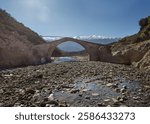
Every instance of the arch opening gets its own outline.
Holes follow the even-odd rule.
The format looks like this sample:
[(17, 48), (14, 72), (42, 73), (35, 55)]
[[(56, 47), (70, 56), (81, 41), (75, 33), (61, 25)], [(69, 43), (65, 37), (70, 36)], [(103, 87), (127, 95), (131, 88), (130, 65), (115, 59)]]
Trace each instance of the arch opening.
[(62, 42), (56, 45), (51, 57), (52, 61), (56, 62), (58, 61), (62, 62), (77, 61), (89, 61), (90, 57), (90, 56), (86, 47), (79, 43), (72, 41), (65, 41), (63, 42)]

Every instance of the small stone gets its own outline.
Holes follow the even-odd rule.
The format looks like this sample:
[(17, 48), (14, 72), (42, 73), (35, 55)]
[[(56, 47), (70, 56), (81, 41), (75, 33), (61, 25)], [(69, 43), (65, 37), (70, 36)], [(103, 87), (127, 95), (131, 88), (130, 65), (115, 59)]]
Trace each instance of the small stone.
[(142, 92), (142, 89), (138, 89), (138, 92)]
[(122, 95), (127, 95), (127, 92), (123, 92)]
[(127, 97), (126, 96), (122, 96), (121, 100), (122, 98), (124, 102), (126, 99), (127, 101)]
[(150, 89), (150, 86), (149, 85), (145, 85), (144, 88), (149, 89)]
[(67, 107), (67, 105), (65, 104), (59, 104), (59, 107)]
[(125, 100), (122, 98), (118, 100), (121, 102), (123, 102)]
[(59, 103), (59, 107), (67, 107), (67, 105), (66, 101), (60, 101)]
[(122, 93), (125, 93), (126, 91), (127, 90), (123, 88), (119, 91)]
[(63, 84), (62, 86), (61, 84), (61, 88), (65, 88), (69, 89), (70, 88), (74, 88), (71, 86)]
[(111, 107), (111, 105), (107, 105), (107, 107)]
[(34, 101), (38, 100), (40, 97), (40, 93), (35, 93), (32, 97)]
[(14, 75), (12, 74), (7, 74), (2, 76), (6, 77), (10, 77)]
[(110, 83), (106, 84), (107, 87), (109, 87), (113, 86), (113, 83)]
[(70, 107), (70, 104), (66, 104), (67, 107)]
[(52, 94), (51, 93), (48, 97), (48, 99), (49, 101), (54, 100), (54, 95)]
[(69, 92), (74, 94), (80, 91), (79, 90), (79, 89), (73, 89)]
[(2, 103), (0, 103), (0, 107), (1, 107), (5, 104)]
[(46, 105), (45, 101), (44, 103), (43, 101), (41, 104), (40, 102), (40, 107), (45, 107)]
[(3, 94), (4, 92), (4, 90), (2, 89), (0, 89), (0, 93)]
[(46, 104), (45, 108), (46, 107), (51, 107), (51, 105), (50, 104)]
[(123, 105), (118, 106), (121, 107), (127, 107), (129, 106)]
[(116, 103), (118, 102), (118, 100), (114, 98), (112, 98), (113, 102)]
[(127, 89), (127, 86), (125, 85), (122, 86), (123, 89)]
[(48, 98), (44, 98), (45, 103), (46, 102), (50, 100)]
[(119, 96), (118, 95), (117, 100), (120, 100), (122, 98)]
[(90, 96), (85, 96), (85, 99), (90, 99)]
[(43, 78), (43, 74), (40, 74), (35, 77), (38, 78), (42, 79)]
[(48, 107), (55, 107), (55, 104), (52, 104)]
[(148, 104), (150, 102), (146, 101), (141, 101), (142, 104)]
[(134, 100), (139, 100), (141, 98), (137, 97), (133, 97)]
[(35, 93), (40, 93), (40, 90), (36, 90)]
[(112, 88), (118, 88), (118, 84), (116, 82), (113, 86), (112, 84)]
[(39, 84), (41, 82), (39, 81), (35, 81), (35, 84)]
[(79, 96), (82, 97), (84, 95), (81, 93), (79, 93)]
[(21, 104), (20, 107), (25, 107), (25, 105)]
[(61, 93), (64, 93), (66, 91), (61, 91)]
[(54, 100), (52, 100), (45, 103), (49, 104), (53, 104), (57, 106), (58, 104), (58, 102)]
[(13, 74), (9, 74), (9, 76), (13, 76)]
[(105, 99), (104, 102), (110, 102), (112, 100), (108, 99)]
[(70, 90), (70, 88), (65, 88), (64, 90), (69, 92)]
[(32, 89), (26, 89), (26, 93), (34, 94), (36, 92)]
[(97, 93), (92, 93), (92, 96), (99, 96), (99, 94)]
[(25, 90), (21, 89), (19, 89), (19, 94), (24, 95), (25, 94)]
[(20, 103), (16, 103), (15, 102), (14, 107), (20, 107)]
[(121, 89), (117, 88), (115, 90), (117, 93), (121, 91), (119, 90)]
[(103, 105), (105, 104), (101, 103), (96, 104), (100, 107), (105, 106)]
[(82, 92), (87, 92), (89, 90), (87, 89), (82, 89)]
[(46, 107), (56, 107), (56, 105), (54, 104), (46, 104)]

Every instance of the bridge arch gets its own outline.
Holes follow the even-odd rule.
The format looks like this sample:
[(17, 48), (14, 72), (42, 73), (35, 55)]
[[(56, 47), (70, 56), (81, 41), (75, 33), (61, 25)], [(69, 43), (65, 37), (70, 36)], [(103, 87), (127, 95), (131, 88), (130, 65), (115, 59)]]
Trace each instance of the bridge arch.
[(86, 49), (84, 48), (86, 47), (84, 47), (78, 43), (71, 41), (67, 41), (65, 42), (64, 42), (56, 46), (56, 48), (52, 54), (53, 59), (55, 59), (55, 57), (71, 57), (75, 58), (74, 57), (78, 60), (78, 58), (82, 57), (81, 56), (85, 58), (84, 60), (89, 60), (89, 55)]
[(57, 46), (61, 44), (69, 41), (77, 43), (82, 46), (89, 55), (89, 60), (94, 61), (100, 60), (99, 59), (98, 51), (100, 51), (98, 49), (100, 45), (99, 44), (95, 44), (85, 41), (77, 39), (66, 37), (67, 38), (63, 38), (58, 40), (53, 41), (49, 43), (50, 45), (49, 44), (48, 55), (47, 56), (51, 57), (53, 53)]

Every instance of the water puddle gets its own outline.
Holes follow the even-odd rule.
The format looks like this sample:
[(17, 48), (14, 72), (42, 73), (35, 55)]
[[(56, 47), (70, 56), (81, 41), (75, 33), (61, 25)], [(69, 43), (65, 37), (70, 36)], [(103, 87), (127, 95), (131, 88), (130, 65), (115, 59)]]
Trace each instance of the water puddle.
[(96, 83), (91, 83), (93, 82), (89, 83), (78, 82), (74, 84), (73, 83), (74, 87), (71, 89), (69, 89), (65, 90), (65, 89), (62, 91), (55, 91), (54, 93), (54, 97), (59, 100), (63, 100), (69, 102), (74, 102), (74, 100), (80, 100), (82, 97), (82, 100), (86, 99), (93, 100), (91, 99), (99, 100), (103, 100), (107, 98), (112, 98), (122, 95), (114, 91), (110, 88)]
[[(54, 89), (51, 95), (52, 95), (54, 100), (56, 100), (60, 102), (65, 102), (71, 106), (77, 106), (81, 105), (86, 106), (94, 105), (98, 103), (110, 102), (109, 103), (110, 105), (117, 101), (118, 103), (118, 98), (122, 98), (124, 95), (125, 92), (126, 92), (130, 93), (132, 92), (136, 93), (139, 88), (139, 82), (127, 80), (123, 78), (117, 77), (115, 78), (117, 79), (116, 82), (109, 83), (109, 82), (103, 80), (101, 76), (93, 76), (95, 77), (85, 78), (79, 78), (75, 80), (72, 84), (67, 84), (63, 86), (60, 86), (60, 89)], [(44, 90), (44, 91), (39, 93), (37, 92), (35, 96), (34, 94), (34, 99), (38, 100), (42, 100), (50, 95), (48, 91), (49, 90)], [(124, 93), (124, 89), (125, 91)]]
[(54, 63), (58, 63), (56, 64), (63, 62), (73, 62), (77, 61), (75, 58), (71, 57), (60, 57), (56, 58), (53, 62)]
[[(86, 79), (81, 79), (81, 78), (74, 81), (74, 84), (70, 84), (70, 87), (72, 88), (65, 88), (61, 91), (55, 91), (54, 94), (54, 98), (60, 101), (65, 101), (70, 104), (75, 104), (81, 102), (85, 104), (86, 104), (87, 100), (95, 102), (98, 102), (103, 101), (107, 99), (113, 99), (111, 98), (117, 99), (117, 97), (121, 97), (122, 95), (122, 93), (115, 90), (115, 88), (110, 87), (105, 84), (99, 83), (100, 77), (92, 77), (94, 78)], [(139, 83), (138, 82), (126, 80), (122, 78), (118, 79), (120, 82), (117, 86), (117, 88), (121, 90), (123, 88), (125, 88), (127, 91), (136, 92), (136, 91), (139, 87)], [(91, 83), (90, 81), (91, 79)]]
[(60, 101), (67, 101), (65, 102), (70, 103), (74, 102), (74, 100), (78, 98), (78, 95), (77, 94), (73, 94), (67, 91), (55, 91), (53, 94), (55, 99), (59, 100)]
[(125, 81), (121, 83), (117, 86), (120, 88), (120, 89), (124, 87), (126, 87), (127, 90), (133, 92), (131, 91), (135, 91), (136, 93), (136, 91), (139, 87), (139, 82), (133, 81)]
[(120, 94), (114, 91), (110, 88), (104, 85), (96, 83), (96, 82), (85, 83), (81, 82), (78, 82), (74, 84), (74, 88), (77, 89), (78, 89), (82, 92), (87, 91), (87, 93), (89, 96), (96, 97), (99, 99), (103, 99), (115, 97), (120, 96)]

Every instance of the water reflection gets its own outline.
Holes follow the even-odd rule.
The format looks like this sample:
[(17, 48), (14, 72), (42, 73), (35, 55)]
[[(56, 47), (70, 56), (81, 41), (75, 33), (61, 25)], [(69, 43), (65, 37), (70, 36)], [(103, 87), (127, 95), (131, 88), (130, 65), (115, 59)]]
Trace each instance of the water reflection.
[(72, 57), (58, 57), (54, 59), (53, 63), (57, 63), (66, 62), (73, 62), (78, 61), (78, 60)]

